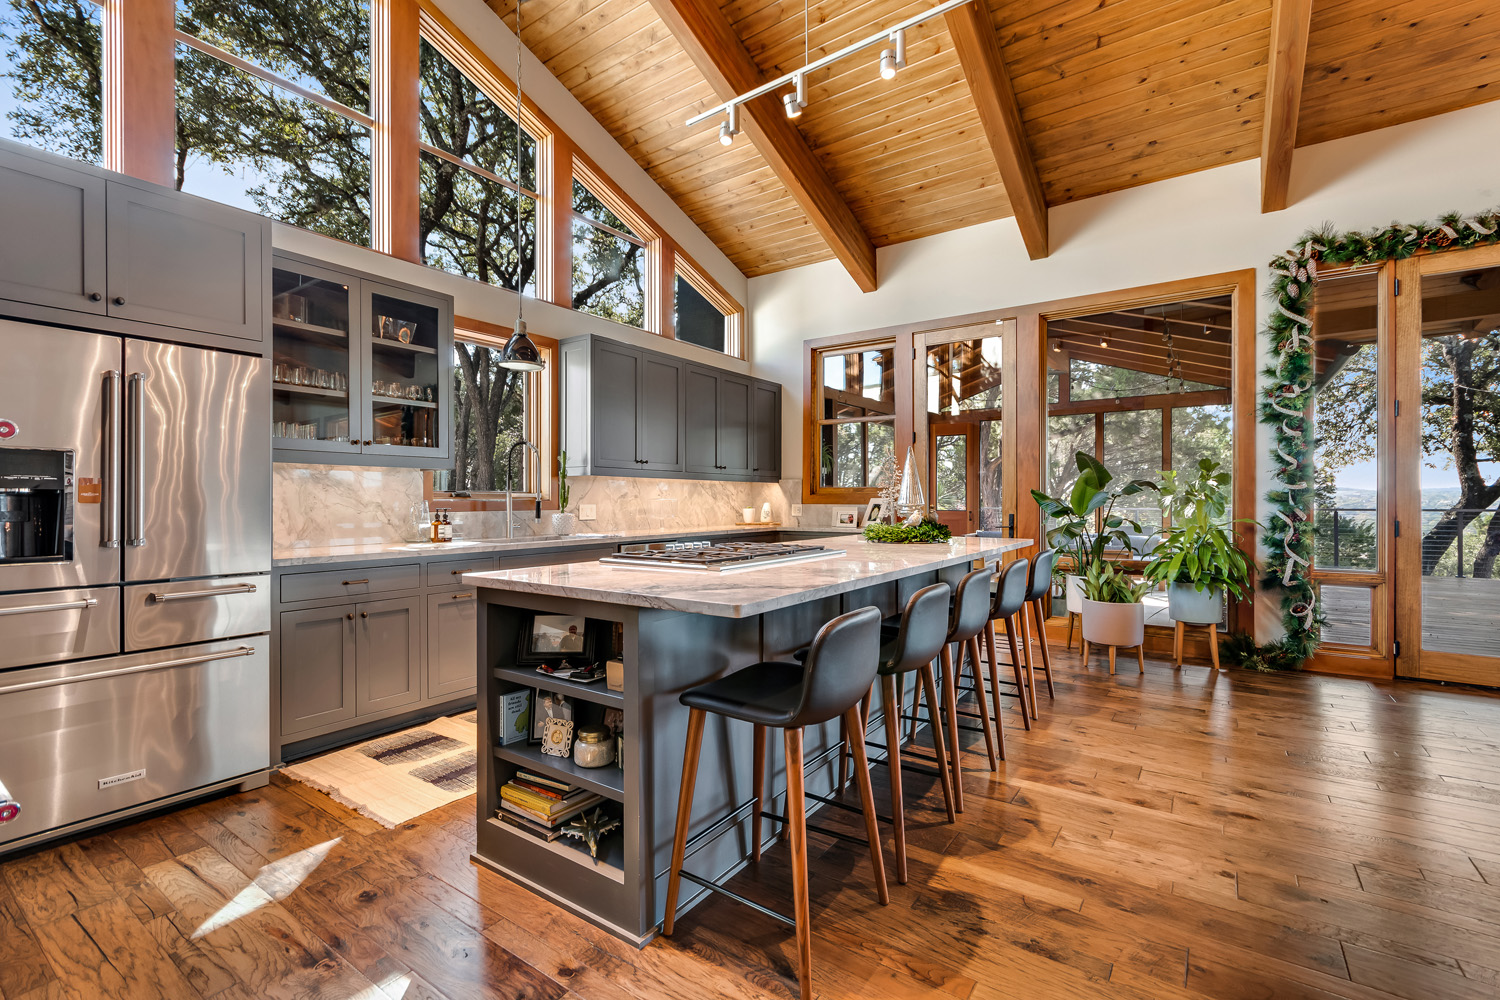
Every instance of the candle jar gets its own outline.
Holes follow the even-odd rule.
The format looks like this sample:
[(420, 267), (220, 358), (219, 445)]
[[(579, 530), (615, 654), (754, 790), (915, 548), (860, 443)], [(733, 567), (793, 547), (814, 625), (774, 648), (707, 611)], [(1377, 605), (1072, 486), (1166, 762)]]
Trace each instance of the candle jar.
[(614, 762), (614, 748), (612, 736), (609, 730), (602, 726), (583, 726), (576, 731), (573, 755), (575, 764), (580, 767), (590, 768), (603, 767)]

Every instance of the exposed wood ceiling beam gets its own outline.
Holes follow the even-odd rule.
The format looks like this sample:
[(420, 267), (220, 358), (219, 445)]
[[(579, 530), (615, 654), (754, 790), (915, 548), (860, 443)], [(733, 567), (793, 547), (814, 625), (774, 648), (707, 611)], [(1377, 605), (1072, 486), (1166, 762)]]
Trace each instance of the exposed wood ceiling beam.
[(944, 17), (987, 138), (1001, 175), (1002, 181), (1030, 259), (1047, 258), (1049, 251), (1047, 207), (1032, 153), (1028, 144), (1015, 93), (1004, 61), (988, 5), (975, 2), (948, 11)]
[[(863, 292), (877, 289), (875, 246), (798, 130), (785, 117), (779, 98), (772, 93), (740, 107), (740, 123), (758, 150)], [(714, 0), (650, 0), (652, 6), (685, 50), (719, 98), (726, 101), (763, 83), (765, 78), (718, 5)]]
[(1290, 173), (1296, 138), (1308, 44), (1312, 0), (1274, 0), (1273, 6), (1261, 154), (1261, 209), (1263, 213), (1278, 211), (1287, 208)]

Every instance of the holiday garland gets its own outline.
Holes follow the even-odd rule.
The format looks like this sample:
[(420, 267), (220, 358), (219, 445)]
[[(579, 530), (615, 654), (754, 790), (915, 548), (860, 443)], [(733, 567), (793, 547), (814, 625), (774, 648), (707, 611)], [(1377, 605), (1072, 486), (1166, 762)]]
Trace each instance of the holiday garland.
[(1324, 619), (1310, 573), (1313, 545), (1313, 471), (1314, 429), (1309, 415), (1316, 382), (1310, 312), (1319, 266), (1372, 264), (1428, 253), (1500, 242), (1500, 209), (1474, 215), (1449, 214), (1435, 223), (1412, 225), (1393, 224), (1383, 229), (1337, 234), (1329, 227), (1305, 234), (1293, 247), (1271, 262), (1272, 282), (1268, 293), (1275, 306), (1266, 329), (1274, 362), (1263, 370), (1264, 393), (1259, 402), (1260, 421), (1273, 429), (1274, 486), (1267, 495), (1272, 513), (1263, 537), (1269, 554), (1263, 565), (1263, 588), (1281, 590), (1282, 622), (1286, 636), (1278, 645), (1259, 651), (1274, 665), (1298, 666), (1318, 648)]

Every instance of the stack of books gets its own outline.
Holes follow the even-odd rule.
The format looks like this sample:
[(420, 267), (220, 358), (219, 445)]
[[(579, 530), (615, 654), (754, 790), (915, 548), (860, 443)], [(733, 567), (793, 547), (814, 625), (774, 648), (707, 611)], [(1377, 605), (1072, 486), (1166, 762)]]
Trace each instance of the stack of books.
[(563, 824), (585, 810), (603, 801), (603, 797), (584, 788), (524, 771), (518, 771), (515, 776), (501, 787), (501, 807), (497, 815), (502, 822), (538, 838), (550, 842), (561, 836)]

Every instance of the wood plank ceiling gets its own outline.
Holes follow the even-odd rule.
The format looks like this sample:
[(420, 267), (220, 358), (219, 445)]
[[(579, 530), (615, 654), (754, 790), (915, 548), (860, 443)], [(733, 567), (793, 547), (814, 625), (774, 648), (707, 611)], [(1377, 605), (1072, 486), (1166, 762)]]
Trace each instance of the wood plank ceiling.
[[(1055, 205), (1261, 155), (1273, 0), (976, 0), (988, 4), (1045, 203)], [(684, 121), (720, 100), (649, 0), (525, 0), (523, 41), (744, 273), (752, 277), (831, 258), (834, 252), (746, 134), (724, 148), (711, 121), (689, 129)], [(879, 79), (873, 52), (851, 57), (810, 77), (810, 105), (794, 124), (875, 247), (885, 246), (1013, 214), (989, 139), (944, 20), (936, 19), (908, 32), (908, 65), (892, 82)], [(1500, 96), (1500, 10), (1492, 0), (1313, 0), (1300, 109), (1291, 123), (1299, 146), (1462, 108)], [(720, 0), (722, 13), (767, 80), (803, 65), (803, 7), (799, 0)], [(809, 0), (809, 57), (815, 58), (933, 5), (936, 0)], [(515, 0), (486, 0), (513, 27)]]

